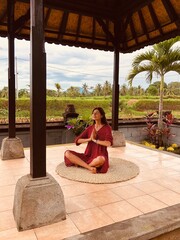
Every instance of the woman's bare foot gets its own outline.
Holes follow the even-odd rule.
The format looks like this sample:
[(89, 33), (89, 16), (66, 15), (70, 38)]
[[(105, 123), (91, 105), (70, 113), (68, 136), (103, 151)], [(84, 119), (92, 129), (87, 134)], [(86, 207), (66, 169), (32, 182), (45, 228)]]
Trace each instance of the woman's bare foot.
[(95, 167), (90, 167), (90, 169), (89, 170), (94, 174), (98, 173), (97, 172)]

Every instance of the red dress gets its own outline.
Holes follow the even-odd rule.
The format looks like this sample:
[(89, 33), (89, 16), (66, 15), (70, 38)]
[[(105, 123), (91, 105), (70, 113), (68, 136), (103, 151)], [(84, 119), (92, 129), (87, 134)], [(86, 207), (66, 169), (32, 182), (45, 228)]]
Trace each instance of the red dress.
[[(92, 162), (93, 159), (99, 156), (103, 156), (105, 158), (105, 162), (104, 163), (101, 167), (97, 168), (97, 172), (100, 173), (106, 173), (109, 167), (109, 163), (107, 147), (105, 146), (103, 146), (92, 141), (88, 142), (88, 143), (84, 153), (80, 153), (73, 151), (70, 150), (72, 153), (80, 158), (88, 164)], [(102, 128), (97, 131), (97, 138), (95, 139), (102, 141), (110, 141), (112, 146), (112, 144), (113, 140), (111, 127), (108, 125), (104, 125)], [(75, 140), (76, 145), (81, 145), (77, 143), (78, 139), (83, 138), (85, 139), (90, 138), (92, 132), (94, 128), (94, 125), (91, 125), (80, 134)], [(74, 164), (70, 162), (68, 158), (66, 156), (65, 158), (65, 162), (66, 166), (73, 166)]]

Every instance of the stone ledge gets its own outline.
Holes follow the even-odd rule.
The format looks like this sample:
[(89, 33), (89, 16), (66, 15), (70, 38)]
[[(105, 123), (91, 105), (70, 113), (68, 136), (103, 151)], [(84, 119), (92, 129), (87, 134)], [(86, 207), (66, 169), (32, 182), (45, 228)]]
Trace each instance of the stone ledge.
[(120, 222), (115, 223), (104, 227), (87, 232), (74, 236), (64, 239), (67, 240), (102, 240), (106, 239), (111, 240), (115, 240), (119, 239), (124, 240), (137, 240), (160, 239), (166, 239), (167, 234), (169, 235), (173, 235), (173, 238), (167, 238), (170, 239), (179, 239), (180, 227), (180, 203), (172, 206), (156, 211), (142, 215)]

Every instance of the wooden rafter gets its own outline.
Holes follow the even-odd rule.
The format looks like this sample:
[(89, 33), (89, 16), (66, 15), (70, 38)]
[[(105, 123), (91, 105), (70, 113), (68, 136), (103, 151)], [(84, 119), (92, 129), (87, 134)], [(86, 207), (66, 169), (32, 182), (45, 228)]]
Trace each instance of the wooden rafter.
[[(114, 15), (111, 9), (107, 8), (104, 6), (94, 5), (93, 2), (89, 1), (87, 4), (87, 1), (81, 1), (75, 0), (77, 1), (72, 0), (66, 1), (67, 0), (55, 1), (47, 0), (44, 2), (44, 6), (50, 7), (50, 6), (54, 8), (55, 9), (61, 9), (74, 12), (77, 13), (89, 16), (94, 16), (107, 17), (111, 19), (114, 19)], [(102, 9), (103, 6), (103, 11)]]
[(123, 49), (127, 49), (126, 37), (125, 30), (125, 26), (122, 21), (120, 21), (119, 25), (119, 29), (120, 35), (119, 36), (120, 40), (119, 38), (119, 44), (122, 44), (123, 45)]
[(80, 28), (82, 20), (82, 16), (80, 13), (78, 20), (78, 22), (76, 32), (76, 43), (78, 41), (78, 37), (80, 33)]
[(96, 29), (96, 22), (94, 18), (93, 19), (93, 25), (92, 38), (92, 43), (94, 47), (94, 42)]
[(29, 8), (25, 15), (22, 16), (14, 22), (14, 32), (20, 32), (21, 28), (22, 29), (26, 22), (30, 20), (30, 10)]
[(124, 16), (131, 15), (136, 12), (143, 7), (148, 5), (155, 0), (138, 0), (130, 1), (130, 2), (126, 0), (125, 0), (121, 2), (118, 0), (116, 1), (121, 3), (117, 4), (118, 5), (118, 9), (117, 7), (116, 12), (117, 16), (126, 17)]
[(180, 20), (178, 20), (178, 17), (170, 1), (168, 0), (168, 1), (166, 0), (162, 0), (163, 3), (166, 10), (168, 14), (170, 19), (171, 19), (172, 22), (176, 22), (175, 23), (179, 29), (180, 27)]
[(126, 30), (128, 26), (128, 25), (130, 22), (132, 17), (132, 13), (128, 15), (127, 14), (126, 20), (124, 24), (124, 29)]
[(69, 12), (68, 11), (64, 11), (63, 18), (62, 17), (62, 22), (60, 24), (58, 38), (60, 41), (63, 37), (64, 32), (65, 34), (67, 22), (68, 20)]
[(48, 23), (49, 18), (52, 10), (50, 7), (47, 11), (44, 21), (44, 27), (45, 29)]
[(107, 36), (107, 40), (108, 38), (113, 44), (115, 40), (113, 35), (112, 34), (109, 30), (106, 23), (100, 18), (97, 18), (96, 16), (96, 20), (102, 28), (104, 32)]
[(130, 22), (130, 26), (132, 33), (134, 40), (135, 38), (136, 44), (138, 44), (138, 42), (136, 32), (134, 26), (134, 24), (132, 18), (131, 18)]
[(0, 18), (0, 22), (4, 22), (3, 21), (7, 15), (7, 11), (4, 11), (1, 17)]
[(146, 25), (143, 15), (141, 10), (138, 11), (138, 12), (140, 20), (141, 25), (145, 35), (146, 35), (148, 40), (150, 40)]
[(152, 4), (149, 4), (149, 7), (148, 5), (150, 13), (153, 21), (156, 29), (159, 30), (160, 34), (163, 35), (163, 32), (161, 26), (155, 13), (153, 8)]

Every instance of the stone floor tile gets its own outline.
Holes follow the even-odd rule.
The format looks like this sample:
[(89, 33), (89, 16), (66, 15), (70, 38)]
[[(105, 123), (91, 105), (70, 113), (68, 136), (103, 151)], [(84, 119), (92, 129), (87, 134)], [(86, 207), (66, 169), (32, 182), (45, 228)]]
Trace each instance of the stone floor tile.
[(111, 217), (110, 217), (104, 213), (105, 212), (98, 208), (92, 208), (94, 209), (83, 210), (85, 211), (80, 211), (76, 213), (69, 214), (69, 216), (74, 223), (76, 225), (80, 232), (84, 232), (99, 228), (113, 223), (114, 222)]
[(125, 220), (142, 214), (142, 212), (135, 207), (130, 204), (126, 201), (123, 201), (125, 200), (110, 204), (100, 207), (104, 212), (116, 222)]
[(89, 208), (94, 208), (95, 206), (91, 200), (91, 199), (88, 198), (87, 195), (81, 195), (79, 196), (73, 197), (65, 199), (65, 203), (66, 211), (69, 215), (69, 213), (77, 212), (82, 210), (91, 209)]
[(129, 186), (124, 186), (115, 188), (114, 187), (112, 191), (118, 195), (123, 199), (127, 199), (139, 196), (145, 195), (145, 192), (142, 191), (135, 187), (131, 185), (127, 185)]
[(134, 198), (128, 199), (127, 201), (138, 209), (144, 213), (152, 212), (153, 211), (167, 207), (167, 204), (164, 203), (149, 195), (143, 195), (145, 196), (141, 196)]
[(64, 239), (62, 238), (68, 237), (79, 234), (80, 233), (76, 226), (75, 225), (68, 216), (67, 219), (63, 221), (49, 225), (34, 229), (34, 231), (36, 235), (38, 240), (57, 240)]
[(169, 206), (174, 205), (180, 203), (180, 194), (177, 193), (173, 191), (169, 190), (162, 190), (164, 191), (160, 191), (155, 193), (151, 193), (150, 195), (164, 203), (168, 205)]
[(166, 189), (162, 186), (152, 181), (148, 181), (146, 182), (137, 183), (133, 184), (136, 188), (137, 188), (141, 190), (147, 194), (148, 194), (159, 191), (164, 190)]
[(0, 198), (3, 197), (10, 196), (14, 196), (15, 186), (16, 185), (6, 185), (4, 186), (0, 186)]
[(7, 196), (3, 197), (0, 198), (0, 212), (7, 211), (8, 210), (12, 210), (13, 208), (14, 197), (12, 194), (11, 196)]
[(12, 228), (4, 231), (0, 231), (0, 240), (37, 240), (36, 236), (33, 230), (29, 230), (21, 232), (17, 232), (19, 231), (15, 228)]
[(115, 202), (121, 201), (122, 199), (121, 197), (114, 193), (113, 192), (112, 190), (103, 190), (105, 191), (100, 191), (87, 194), (86, 195), (87, 198), (96, 206), (101, 206)]
[(15, 223), (13, 214), (12, 210), (8, 210), (10, 211), (6, 211), (0, 212), (0, 232), (8, 229), (14, 228), (16, 227), (16, 223)]

